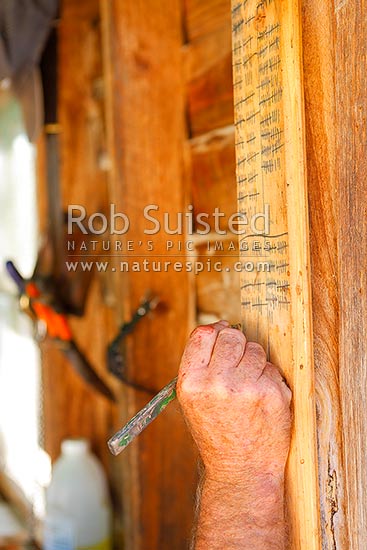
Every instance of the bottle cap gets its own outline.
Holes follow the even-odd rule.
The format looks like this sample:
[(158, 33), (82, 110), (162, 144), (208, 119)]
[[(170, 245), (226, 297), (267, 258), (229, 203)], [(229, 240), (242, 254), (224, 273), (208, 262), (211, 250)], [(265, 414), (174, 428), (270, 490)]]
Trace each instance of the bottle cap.
[(76, 455), (85, 454), (89, 450), (90, 446), (89, 441), (84, 438), (75, 438), (73, 439), (67, 439), (63, 440), (61, 444), (61, 448), (62, 454), (67, 455)]

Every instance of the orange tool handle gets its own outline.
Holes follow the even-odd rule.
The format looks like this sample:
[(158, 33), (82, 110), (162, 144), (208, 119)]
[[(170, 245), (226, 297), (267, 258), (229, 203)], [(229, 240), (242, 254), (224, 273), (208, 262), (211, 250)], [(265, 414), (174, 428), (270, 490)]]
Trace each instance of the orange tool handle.
[(46, 324), (48, 334), (53, 338), (58, 338), (64, 341), (69, 341), (73, 338), (66, 316), (57, 312), (51, 307), (36, 299), (40, 297), (40, 292), (34, 283), (31, 282), (26, 284), (25, 290), (31, 301), (31, 305), (38, 319), (42, 321)]

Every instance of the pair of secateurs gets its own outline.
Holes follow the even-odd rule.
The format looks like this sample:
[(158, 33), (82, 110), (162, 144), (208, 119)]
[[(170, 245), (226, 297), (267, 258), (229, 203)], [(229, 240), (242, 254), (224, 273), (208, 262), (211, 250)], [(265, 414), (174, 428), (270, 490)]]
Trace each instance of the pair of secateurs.
[(65, 314), (57, 310), (50, 300), (44, 296), (35, 282), (31, 280), (24, 279), (12, 262), (8, 260), (6, 267), (8, 273), (17, 286), (19, 293), (19, 302), (21, 309), (29, 315), (35, 324), (38, 330), (38, 334), (47, 335), (58, 343), (63, 353), (75, 370), (93, 389), (101, 394), (110, 401), (115, 402), (115, 398), (111, 390), (97, 374), (77, 345), (73, 337), (71, 329)]

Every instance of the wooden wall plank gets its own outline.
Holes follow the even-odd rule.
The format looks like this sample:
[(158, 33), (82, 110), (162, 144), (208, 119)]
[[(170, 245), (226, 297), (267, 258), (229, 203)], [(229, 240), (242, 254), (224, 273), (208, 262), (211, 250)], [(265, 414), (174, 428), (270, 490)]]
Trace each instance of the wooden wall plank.
[[(235, 154), (234, 145), (234, 129), (232, 125), (206, 134), (190, 141), (192, 198), (195, 216), (202, 212), (210, 214), (217, 208), (227, 216), (226, 222), (230, 215), (236, 212)], [(206, 221), (213, 226), (213, 218), (211, 217)], [(223, 220), (222, 227), (227, 227)]]
[(59, 54), (60, 63), (59, 74), (59, 118), (62, 130), (60, 160), (64, 209), (69, 204), (78, 204), (85, 205), (89, 213), (104, 211), (108, 203), (107, 184), (106, 173), (101, 166), (101, 162), (105, 148), (103, 89), (103, 73), (101, 47), (99, 4), (98, 0), (86, 0), (76, 3), (71, 0), (63, 0), (61, 19), (59, 30), (60, 41)]
[[(114, 178), (112, 185), (117, 209), (127, 213), (131, 222), (128, 238), (137, 244), (141, 239), (144, 244), (135, 254), (152, 261), (169, 259), (166, 247), (167, 238), (177, 242), (179, 238), (165, 235), (163, 231), (151, 237), (144, 235), (143, 209), (145, 205), (158, 204), (161, 212), (178, 213), (187, 206), (184, 148), (187, 137), (185, 131), (185, 101), (182, 50), (182, 15), (180, 2), (175, 0), (164, 5), (158, 0), (101, 1), (105, 22), (107, 53), (106, 58), (110, 102), (108, 106)], [(194, 447), (175, 404), (171, 405), (116, 461), (123, 473), (122, 495), (123, 499), (126, 548), (135, 550), (156, 549), (183, 549), (187, 547), (193, 520), (193, 501), (196, 473)], [(123, 314), (127, 319), (149, 288), (165, 302), (165, 308), (142, 321), (128, 340), (128, 372), (130, 377), (141, 384), (157, 390), (176, 374), (184, 344), (194, 319), (189, 303), (189, 279), (187, 273), (149, 271), (116, 275), (116, 287), (125, 307)], [(151, 397), (150, 393), (125, 389), (121, 391), (120, 418), (116, 428), (126, 421)], [(154, 240), (154, 251), (149, 255), (145, 244), (148, 239)]]
[(185, 0), (186, 27), (188, 39), (190, 41), (207, 34), (214, 32), (225, 23), (229, 25), (231, 17), (230, 12), (230, 0), (212, 0), (209, 2), (204, 2), (201, 0)]
[(187, 88), (189, 120), (191, 135), (196, 136), (220, 127), (233, 124), (233, 100), (231, 42), (231, 31), (229, 19), (220, 27), (214, 31), (191, 41), (185, 48), (187, 71)]
[[(203, 212), (210, 214), (217, 209), (226, 214), (227, 218), (221, 220), (220, 228), (227, 230), (228, 217), (236, 212), (235, 158), (234, 139), (230, 2), (226, 0), (212, 0), (208, 3), (190, 1), (186, 2), (186, 25), (188, 42), (184, 48), (185, 73), (187, 86), (187, 103), (189, 131), (191, 138), (188, 144), (190, 162), (191, 198), (195, 215)], [(234, 265), (238, 258), (238, 244), (236, 235), (228, 233), (226, 237), (214, 233), (214, 218), (209, 216), (211, 235), (194, 235), (196, 259), (206, 265), (208, 261), (213, 265), (217, 262), (222, 262), (223, 272), (216, 272), (213, 267), (209, 273), (206, 269), (192, 278), (193, 288), (193, 297), (196, 303), (197, 319), (198, 323), (208, 323), (222, 317), (236, 324), (240, 316), (240, 305), (239, 274), (234, 271)]]
[(197, 310), (198, 318), (203, 322), (212, 322), (215, 320), (226, 319), (232, 324), (239, 324), (241, 316), (240, 291), (240, 273), (234, 269), (234, 265), (238, 260), (238, 255), (237, 238), (221, 241), (214, 235), (213, 242), (206, 238), (202, 238), (202, 244), (197, 243), (196, 250), (198, 260), (204, 263), (208, 261), (221, 263), (221, 271), (216, 271), (214, 268), (210, 271), (204, 270), (195, 277)]
[(308, 0), (303, 3), (303, 40), (308, 186), (310, 221), (311, 276), (312, 286), (314, 354), (315, 358), (320, 503), (322, 536), (324, 550), (348, 550), (348, 526), (346, 521), (343, 443), (339, 379), (339, 352), (338, 251), (337, 247), (339, 216), (338, 217), (336, 135), (333, 131), (336, 127), (334, 39), (334, 14), (332, 4)]
[[(242, 254), (243, 258), (271, 262), (270, 271), (241, 272), (242, 321), (249, 338), (261, 343), (265, 348), (271, 361), (280, 366), (284, 371), (293, 393), (293, 433), (286, 475), (287, 510), (290, 528), (290, 545), (292, 549), (308, 550), (320, 548), (315, 401), (310, 285), (309, 234), (305, 161), (305, 145), (302, 79), (302, 57), (300, 7), (298, 2), (278, 0), (262, 3), (251, 1), (244, 3), (233, 0), (232, 7), (234, 89), (236, 140), (236, 157), (239, 209), (250, 216), (263, 211), (265, 204), (270, 205), (270, 227), (261, 238), (247, 235), (240, 240), (249, 244), (249, 251)], [(266, 248), (266, 241), (274, 245), (270, 252)], [(260, 248), (254, 246), (259, 240)]]
[(338, 191), (339, 292), (340, 310), (340, 384), (346, 483), (346, 504), (349, 533), (349, 550), (355, 550), (367, 547), (367, 456), (366, 452), (367, 430), (366, 390), (367, 384), (367, 269), (367, 210), (366, 187), (367, 157), (367, 112), (366, 89), (367, 57), (367, 20), (365, 16), (367, 5), (364, 0), (353, 2), (334, 2), (336, 39), (335, 50), (336, 134), (337, 138), (336, 151), (338, 159), (337, 173)]
[[(59, 30), (59, 116), (62, 132), (60, 138), (61, 184), (64, 208), (73, 203), (81, 204), (90, 211), (103, 210), (107, 202), (107, 182), (105, 173), (99, 167), (99, 154), (104, 150), (103, 110), (101, 97), (98, 92), (103, 74), (101, 54), (98, 0), (83, 0), (76, 4), (71, 0), (63, 0), (61, 8), (61, 20)], [(108, 469), (109, 457), (106, 447), (106, 438), (111, 429), (113, 409), (110, 404), (90, 390), (76, 374), (60, 352), (52, 343), (46, 342), (43, 347), (44, 415), (44, 446), (54, 460), (59, 454), (61, 440), (66, 437), (90, 437), (94, 450)], [(112, 377), (106, 373), (105, 358), (105, 346), (109, 339), (110, 314), (106, 307), (101, 291), (101, 281), (94, 281), (90, 294), (85, 318), (72, 320), (72, 326), (78, 343), (96, 369), (107, 382), (113, 384)], [(95, 343), (90, 350), (90, 341)]]

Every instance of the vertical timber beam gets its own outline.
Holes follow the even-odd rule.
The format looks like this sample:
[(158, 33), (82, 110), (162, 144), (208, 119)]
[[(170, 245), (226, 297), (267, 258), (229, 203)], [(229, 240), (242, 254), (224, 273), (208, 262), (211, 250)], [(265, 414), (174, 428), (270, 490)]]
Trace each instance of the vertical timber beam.
[[(299, 2), (292, 0), (269, 0), (262, 2), (232, 0), (232, 28), (236, 153), (239, 211), (245, 212), (248, 218), (261, 212), (269, 205), (270, 228), (263, 236), (248, 234), (240, 237), (242, 260), (254, 262), (255, 270), (241, 273), (242, 322), (248, 337), (261, 343), (267, 350), (270, 360), (283, 369), (293, 392), (294, 421), (292, 442), (287, 470), (287, 510), (290, 528), (290, 547), (294, 550), (317, 550), (321, 548), (317, 467), (316, 426), (309, 260), (309, 237), (305, 156), (302, 66), (301, 19)], [(269, 263), (269, 271), (257, 269), (258, 261)]]
[[(127, 370), (129, 378), (142, 386), (156, 391), (176, 375), (181, 355), (193, 317), (190, 305), (188, 274), (170, 270), (153, 271), (152, 261), (181, 260), (167, 256), (167, 239), (173, 242), (177, 254), (177, 241), (185, 237), (165, 234), (163, 227), (155, 235), (146, 235), (143, 230), (154, 227), (143, 216), (144, 207), (157, 204), (159, 210), (150, 213), (162, 223), (162, 213), (167, 212), (171, 217), (171, 227), (175, 227), (177, 213), (185, 211), (186, 187), (184, 144), (186, 140), (184, 77), (182, 73), (182, 23), (181, 2), (177, 0), (163, 3), (159, 0), (101, 0), (104, 33), (107, 112), (112, 169), (111, 192), (118, 212), (124, 212), (129, 218), (131, 226), (126, 237), (132, 243), (133, 251), (124, 249), (116, 259), (116, 296), (125, 306), (118, 321), (127, 320), (148, 289), (160, 297), (165, 307), (141, 321), (128, 340)], [(193, 520), (194, 490), (196, 483), (196, 457), (194, 448), (176, 404), (172, 405), (116, 459), (116, 467), (122, 471), (122, 498), (126, 550), (179, 550), (187, 548)], [(152, 394), (125, 387), (121, 390), (119, 427), (125, 422), (151, 398)], [(120, 261), (127, 261), (131, 267), (127, 273), (120, 273)], [(142, 268), (144, 259), (150, 261), (150, 268)], [(141, 270), (133, 269), (140, 262)]]
[(338, 157), (336, 148), (335, 53), (335, 15), (332, 3), (313, 0), (304, 0), (303, 5), (303, 47), (308, 187), (310, 222), (311, 275), (312, 288), (313, 322), (318, 442), (318, 456), (322, 544), (323, 550), (348, 550), (348, 524), (346, 520), (346, 509), (341, 400), (339, 365), (339, 315), (338, 254), (338, 226), (339, 222), (337, 184), (337, 167)]
[(364, 0), (344, 1), (334, 1), (336, 42), (335, 49), (336, 129), (337, 142), (336, 147), (338, 162), (337, 166), (339, 227), (338, 242), (339, 246), (340, 362), (340, 386), (342, 409), (346, 486), (346, 504), (349, 533), (349, 550), (360, 550), (367, 547), (367, 498), (366, 494), (367, 480), (367, 413), (366, 400), (367, 378), (367, 268), (367, 204), (366, 185), (367, 163), (367, 109), (366, 86), (367, 62), (367, 4)]

